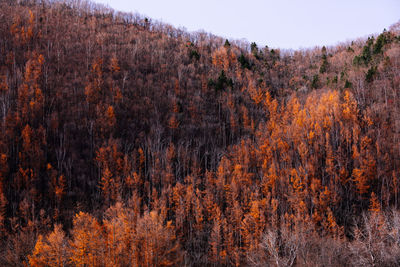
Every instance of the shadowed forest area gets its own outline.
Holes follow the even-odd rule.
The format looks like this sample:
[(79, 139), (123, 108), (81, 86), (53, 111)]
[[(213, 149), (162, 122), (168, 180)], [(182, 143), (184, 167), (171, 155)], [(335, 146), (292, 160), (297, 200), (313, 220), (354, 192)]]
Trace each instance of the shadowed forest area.
[(330, 47), (291, 51), (258, 47), (255, 43), (223, 39), (205, 32), (190, 33), (136, 14), (121, 13), (85, 0), (52, 1), (18, 0), (0, 0), (0, 248), (0, 266), (400, 266), (400, 91), (400, 22), (377, 35)]

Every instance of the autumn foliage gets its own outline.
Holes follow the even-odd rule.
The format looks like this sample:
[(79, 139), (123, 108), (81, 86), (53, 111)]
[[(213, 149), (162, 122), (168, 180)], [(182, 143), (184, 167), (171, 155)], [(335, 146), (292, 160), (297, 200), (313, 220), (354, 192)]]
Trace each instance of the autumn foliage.
[(348, 266), (396, 266), (400, 264), (399, 228), (400, 124), (400, 27), (397, 23), (380, 35), (330, 47), (293, 51), (257, 47), (255, 43), (227, 40), (203, 32), (189, 33), (135, 14), (122, 13), (85, 1), (16, 1), (0, 0), (0, 246), (0, 266)]

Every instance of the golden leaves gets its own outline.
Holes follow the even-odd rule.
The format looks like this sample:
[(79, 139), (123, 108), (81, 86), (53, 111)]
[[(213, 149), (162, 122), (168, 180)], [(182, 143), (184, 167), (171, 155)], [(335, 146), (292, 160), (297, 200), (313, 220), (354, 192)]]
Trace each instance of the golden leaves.
[(28, 261), (31, 266), (54, 266), (58, 267), (65, 266), (68, 261), (68, 255), (69, 253), (67, 245), (67, 240), (65, 234), (62, 229), (61, 225), (56, 224), (53, 231), (47, 236), (39, 235), (37, 242), (31, 255), (28, 256)]

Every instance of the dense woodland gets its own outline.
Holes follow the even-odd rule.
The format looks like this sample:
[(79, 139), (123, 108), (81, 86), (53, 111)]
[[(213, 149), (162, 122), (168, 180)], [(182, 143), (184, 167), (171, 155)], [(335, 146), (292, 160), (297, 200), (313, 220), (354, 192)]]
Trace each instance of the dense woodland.
[(377, 35), (330, 47), (291, 51), (257, 47), (256, 43), (223, 39), (204, 32), (190, 33), (136, 14), (121, 13), (83, 0), (56, 1), (0, 0), (0, 266), (399, 266), (400, 257), (400, 23)]

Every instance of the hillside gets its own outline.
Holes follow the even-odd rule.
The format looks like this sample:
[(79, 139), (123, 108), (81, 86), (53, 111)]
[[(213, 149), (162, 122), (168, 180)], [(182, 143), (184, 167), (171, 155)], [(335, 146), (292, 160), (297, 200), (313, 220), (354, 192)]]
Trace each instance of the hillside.
[(336, 46), (294, 51), (283, 51), (218, 37), (204, 32), (189, 33), (135, 14), (122, 13), (85, 1), (0, 0), (0, 246), (0, 266), (9, 266), (358, 266), (363, 265), (396, 266), (400, 265), (400, 215), (399, 211), (400, 171), (400, 24), (395, 25), (376, 36)]

